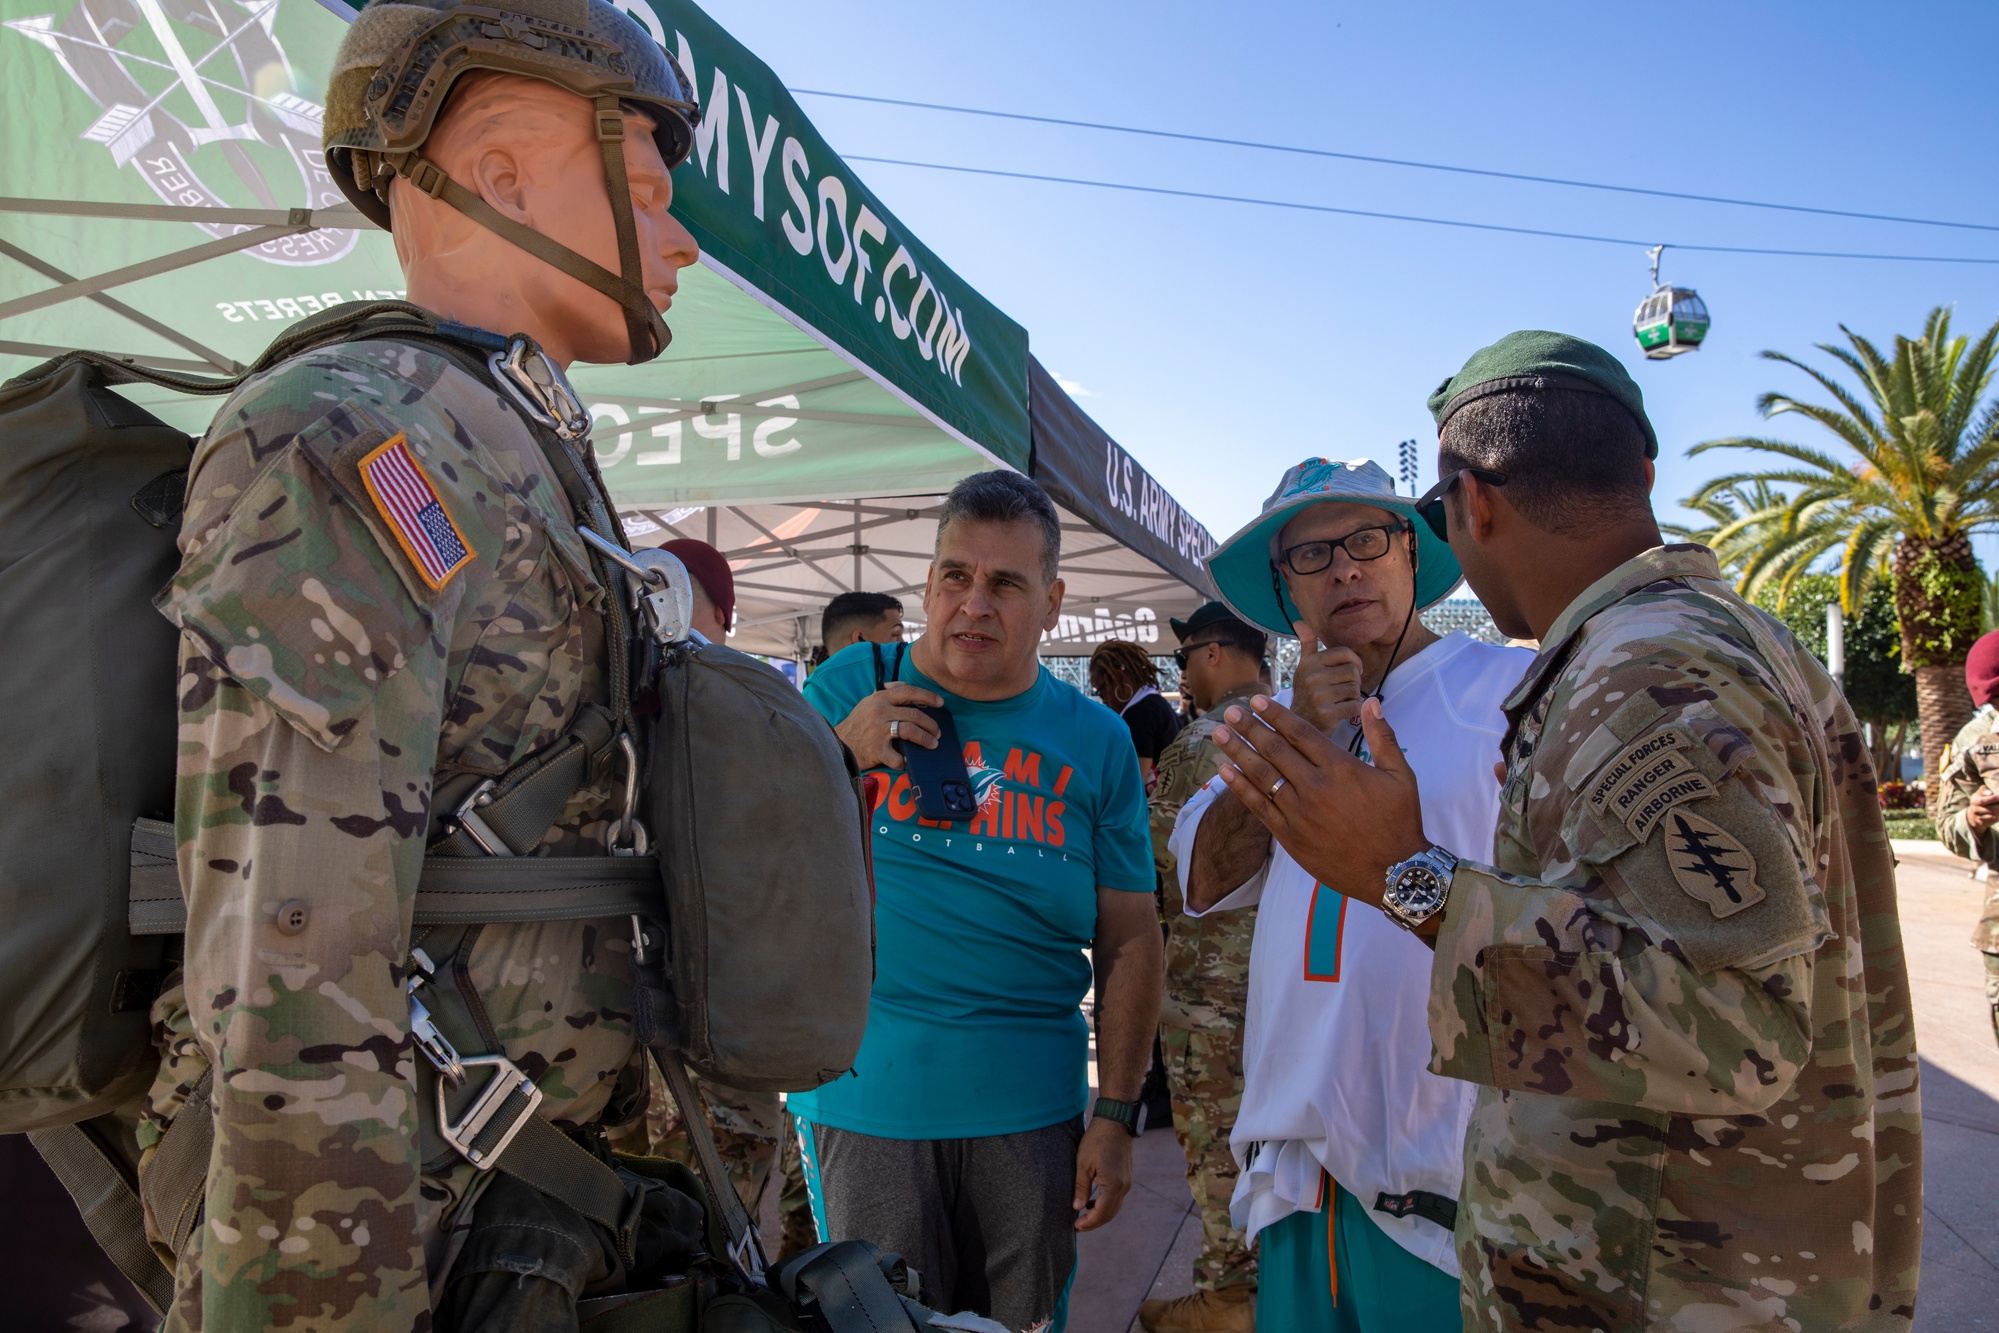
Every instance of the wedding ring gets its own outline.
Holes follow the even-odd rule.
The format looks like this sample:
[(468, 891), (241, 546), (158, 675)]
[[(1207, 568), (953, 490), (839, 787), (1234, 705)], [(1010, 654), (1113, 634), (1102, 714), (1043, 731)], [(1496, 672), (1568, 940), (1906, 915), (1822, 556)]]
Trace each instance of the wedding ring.
[(1280, 776), (1267, 791), (1267, 798), (1274, 800), (1279, 791), (1286, 785), (1287, 779)]
[(889, 733), (891, 740), (898, 740), (900, 736), (900, 719), (892, 719), (889, 724)]

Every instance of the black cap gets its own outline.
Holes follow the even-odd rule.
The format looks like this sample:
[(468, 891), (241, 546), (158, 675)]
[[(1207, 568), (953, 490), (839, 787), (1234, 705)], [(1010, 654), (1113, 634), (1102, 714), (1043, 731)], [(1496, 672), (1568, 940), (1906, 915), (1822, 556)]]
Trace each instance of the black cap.
[(1169, 623), (1173, 631), (1183, 645), (1195, 634), (1202, 630), (1227, 622), (1236, 624), (1249, 631), (1258, 633), (1262, 632), (1241, 619), (1222, 601), (1210, 601), (1199, 608), (1184, 621), (1170, 618)]

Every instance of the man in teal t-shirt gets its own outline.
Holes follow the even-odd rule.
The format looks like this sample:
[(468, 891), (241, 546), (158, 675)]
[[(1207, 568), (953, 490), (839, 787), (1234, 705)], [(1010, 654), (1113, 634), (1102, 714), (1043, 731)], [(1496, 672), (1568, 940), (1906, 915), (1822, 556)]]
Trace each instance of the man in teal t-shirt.
[[(945, 501), (924, 599), (925, 632), (909, 649), (860, 643), (836, 653), (810, 679), (804, 692), (866, 767), (889, 770), (894, 779), (872, 822), (879, 944), (868, 1030), (853, 1072), (814, 1092), (791, 1096), (826, 1239), (867, 1238), (903, 1255), (919, 1272), (930, 1305), (979, 1311), (1018, 1330), (1060, 1325), (1078, 1232), (1113, 1218), (1130, 1183), (1130, 1138), (1160, 1002), (1163, 968), (1143, 785), (1125, 727), (1116, 715), (1040, 669), (1037, 644), (1060, 610), (1058, 514), (1038, 485), (1014, 473), (989, 472), (962, 481)], [(935, 748), (939, 730), (919, 705), (949, 708), (979, 811), (970, 821), (934, 822), (921, 817), (895, 741)], [(1091, 956), (1101, 977), (1098, 1051), (1101, 1097), (1086, 1131), (1088, 1031), (1079, 1006), (1092, 984)]]

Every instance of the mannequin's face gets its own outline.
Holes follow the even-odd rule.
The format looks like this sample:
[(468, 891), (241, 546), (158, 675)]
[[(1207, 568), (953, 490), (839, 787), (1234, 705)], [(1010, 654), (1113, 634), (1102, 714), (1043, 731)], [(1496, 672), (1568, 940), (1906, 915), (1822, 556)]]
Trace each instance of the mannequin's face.
[[(591, 103), (539, 79), (484, 73), (469, 76), (453, 96), (425, 151), (445, 171), (500, 212), (615, 273), (620, 270), (616, 233)], [(410, 299), (439, 313), (503, 333), (526, 332), (562, 365), (577, 361), (620, 363), (629, 359), (629, 339), (618, 303), (398, 179), (392, 188), (391, 207), (398, 253), (409, 279)], [(686, 229), (669, 213), (673, 181), (652, 137), (653, 125), (648, 116), (628, 110), (623, 148), (647, 295), (661, 312), (671, 307), (679, 270), (698, 261), (698, 248)]]

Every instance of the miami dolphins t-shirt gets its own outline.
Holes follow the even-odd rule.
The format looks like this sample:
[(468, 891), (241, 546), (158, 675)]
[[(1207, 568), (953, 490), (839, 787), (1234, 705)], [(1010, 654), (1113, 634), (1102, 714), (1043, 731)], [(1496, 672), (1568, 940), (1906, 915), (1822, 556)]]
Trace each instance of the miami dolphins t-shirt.
[[(813, 1092), (788, 1096), (791, 1111), (807, 1120), (882, 1138), (945, 1139), (1017, 1133), (1080, 1116), (1087, 1100), (1088, 1031), (1079, 1006), (1093, 979), (1086, 950), (1097, 932), (1096, 888), (1150, 894), (1155, 885), (1143, 788), (1128, 730), (1118, 715), (1042, 670), (1028, 691), (1003, 701), (979, 702), (955, 696), (921, 674), (905, 651), (897, 679), (940, 694), (952, 714), (979, 806), (973, 821), (941, 824), (919, 817), (906, 774), (885, 769), (894, 782), (872, 821), (878, 966), (865, 1038), (853, 1072)], [(804, 697), (835, 725), (875, 688), (874, 645), (859, 643), (837, 653), (809, 678)]]

